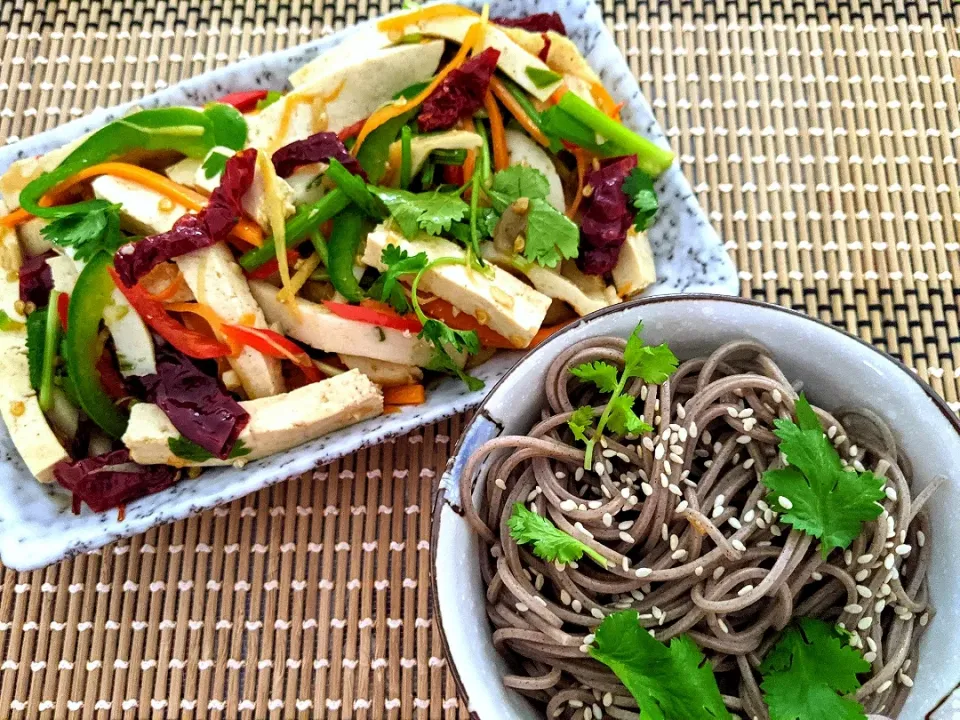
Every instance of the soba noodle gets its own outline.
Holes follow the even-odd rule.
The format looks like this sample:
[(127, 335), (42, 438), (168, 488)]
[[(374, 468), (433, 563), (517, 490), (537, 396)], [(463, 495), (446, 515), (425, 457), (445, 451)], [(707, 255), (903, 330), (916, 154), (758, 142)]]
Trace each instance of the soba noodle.
[[(628, 390), (654, 433), (622, 441), (606, 438), (596, 448), (594, 471), (583, 471), (584, 452), (565, 424), (578, 405), (604, 406), (604, 395), (570, 375), (569, 368), (598, 359), (621, 366), (625, 341), (615, 336), (583, 340), (560, 355), (546, 373), (542, 419), (524, 436), (504, 436), (489, 441), (470, 459), (461, 488), (465, 516), (483, 541), (481, 562), (495, 646), (513, 662), (516, 673), (505, 678), (505, 684), (545, 705), (547, 718), (636, 718), (637, 703), (609, 669), (585, 655), (595, 627), (611, 612), (632, 607), (661, 642), (686, 633), (702, 648), (713, 665), (727, 708), (744, 718), (768, 718), (756, 670), (780, 631), (796, 616), (816, 617), (844, 626), (873, 668), (855, 697), (868, 712), (896, 716), (911, 687), (919, 638), (932, 612), (928, 605), (929, 521), (923, 506), (939, 482), (913, 495), (910, 463), (898, 450), (893, 434), (877, 415), (864, 409), (815, 410), (845, 463), (887, 478), (883, 513), (845, 551), (835, 550), (824, 560), (816, 538), (778, 523), (759, 478), (765, 470), (783, 466), (772, 420), (792, 415), (797, 392), (763, 346), (747, 341), (727, 344), (708, 356), (685, 361), (662, 386), (635, 380)], [(543, 561), (511, 538), (507, 524), (514, 502), (521, 502), (608, 559), (606, 571), (588, 560), (562, 565)], [(486, 479), (478, 511), (472, 501), (473, 484), (482, 472)]]

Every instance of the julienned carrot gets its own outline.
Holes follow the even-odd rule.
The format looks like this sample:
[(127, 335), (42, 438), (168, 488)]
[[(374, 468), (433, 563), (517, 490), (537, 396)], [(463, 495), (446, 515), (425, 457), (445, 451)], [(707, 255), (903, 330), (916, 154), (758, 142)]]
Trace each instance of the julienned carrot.
[(178, 270), (168, 284), (160, 291), (156, 293), (149, 293), (152, 299), (160, 302), (164, 302), (169, 300), (176, 295), (179, 290), (183, 287), (185, 280), (183, 274)]
[(0, 219), (0, 226), (8, 228), (13, 228), (29, 220), (33, 216), (21, 208), (19, 208)]
[(535, 335), (528, 347), (528, 349), (538, 345), (555, 333), (574, 321), (571, 319), (550, 326), (542, 327)]
[(585, 177), (589, 160), (586, 151), (581, 148), (576, 148), (573, 153), (576, 160), (577, 180), (577, 187), (574, 199), (567, 212), (567, 217), (574, 218), (582, 201), (585, 182)]
[(488, 90), (484, 97), (484, 104), (490, 124), (490, 132), (494, 167), (496, 171), (506, 169), (509, 165), (509, 153), (507, 148), (503, 120), (498, 104), (492, 93)]
[(447, 76), (452, 71), (462, 65), (473, 48), (483, 36), (485, 29), (482, 22), (476, 22), (466, 33), (463, 43), (455, 56), (434, 78), (427, 87), (411, 99), (390, 103), (374, 112), (367, 120), (362, 128), (352, 149), (352, 153), (355, 157), (357, 152), (369, 134), (386, 122), (423, 103), (426, 99)]
[[(476, 150), (470, 149), (467, 153), (465, 161), (463, 164), (463, 171), (464, 183), (468, 183), (472, 179), (476, 166)], [(464, 131), (475, 132), (475, 126), (471, 117), (466, 117), (462, 122)]]
[[(158, 173), (129, 163), (119, 162), (106, 162), (84, 168), (49, 191), (43, 198), (59, 196), (77, 184), (93, 177), (107, 175), (129, 180), (156, 192), (194, 212), (201, 210), (207, 203), (206, 197), (199, 193), (181, 185)], [(263, 238), (259, 226), (242, 218), (233, 230), (233, 234), (251, 245), (258, 246), (262, 244)], [(33, 217), (21, 208), (0, 220), (6, 227), (12, 227)]]
[(425, 389), (423, 385), (419, 384), (411, 384), (383, 388), (384, 405), (418, 405), (425, 403)]
[(623, 103), (617, 104), (602, 83), (596, 82), (591, 84), (590, 90), (591, 94), (599, 109), (610, 117), (618, 121), (620, 120), (620, 109)]
[(497, 98), (502, 102), (507, 109), (517, 120), (526, 132), (538, 143), (545, 147), (550, 147), (550, 142), (540, 129), (526, 113), (509, 91), (497, 77), (492, 77), (490, 83), (490, 89)]

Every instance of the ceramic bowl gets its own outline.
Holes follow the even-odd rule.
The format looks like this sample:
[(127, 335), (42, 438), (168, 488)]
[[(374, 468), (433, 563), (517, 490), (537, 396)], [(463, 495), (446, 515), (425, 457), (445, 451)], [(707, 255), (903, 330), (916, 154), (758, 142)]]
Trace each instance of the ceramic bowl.
[[(197, 481), (179, 483), (163, 492), (129, 503), (123, 521), (113, 512), (72, 514), (70, 496), (53, 485), (38, 485), (24, 465), (0, 422), (0, 558), (7, 567), (26, 571), (63, 558), (230, 501), (343, 456), (478, 405), (488, 390), (520, 356), (516, 353), (502, 353), (473, 372), (487, 383), (485, 390), (470, 392), (458, 379), (446, 379), (430, 390), (426, 403), (348, 427), (285, 452), (252, 462), (242, 469), (227, 467), (205, 472)], [(96, 110), (75, 121), (0, 149), (0, 172), (17, 159), (45, 153), (129, 112), (135, 106), (201, 105), (231, 92), (259, 88), (283, 89), (290, 73), (320, 53), (352, 40), (371, 26), (368, 21), (289, 49), (247, 59), (182, 82), (173, 87), (117, 107)], [(658, 219), (648, 233), (656, 260), (658, 280), (645, 293), (714, 292), (737, 293), (738, 284), (732, 262), (692, 192), (678, 162), (658, 179), (657, 188), (661, 206)], [(617, 101), (623, 101), (623, 123), (664, 145), (665, 136), (607, 28), (595, 0), (491, 0), (491, 17), (517, 17), (538, 12), (560, 12), (571, 37)], [(479, 10), (483, 2), (463, 2)]]
[[(680, 358), (702, 355), (729, 341), (748, 338), (766, 345), (790, 380), (801, 380), (813, 402), (827, 409), (855, 405), (872, 409), (888, 421), (913, 466), (918, 489), (940, 474), (949, 479), (930, 505), (932, 529), (932, 566), (929, 576), (931, 602), (937, 612), (923, 638), (915, 685), (900, 716), (901, 720), (956, 718), (960, 703), (960, 560), (955, 550), (960, 544), (960, 423), (944, 402), (905, 365), (843, 331), (787, 309), (746, 300), (713, 296), (676, 296), (640, 300), (600, 312), (565, 329), (525, 357), (495, 387), (465, 431), (443, 479), (435, 502), (432, 553), (435, 615), (455, 682), (476, 720), (542, 720), (543, 714), (516, 692), (503, 686), (500, 679), (509, 669), (493, 646), (484, 607), (484, 587), (479, 570), (479, 541), (458, 512), (460, 475), (468, 457), (485, 441), (500, 434), (522, 434), (539, 416), (542, 377), (550, 362), (568, 346), (585, 338), (610, 334), (627, 337), (641, 319), (644, 324), (644, 340), (652, 345), (666, 341)], [(479, 483), (473, 498), (481, 497)]]

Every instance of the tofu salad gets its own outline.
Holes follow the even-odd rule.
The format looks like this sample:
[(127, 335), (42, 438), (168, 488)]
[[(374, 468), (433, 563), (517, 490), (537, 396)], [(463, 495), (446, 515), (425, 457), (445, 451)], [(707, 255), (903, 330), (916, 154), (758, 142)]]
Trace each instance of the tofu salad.
[(654, 179), (672, 163), (673, 155), (621, 125), (617, 105), (571, 41), (556, 13), (506, 20), (453, 5), (435, 5), (383, 20), (293, 72), (284, 91), (237, 92), (203, 106), (139, 110), (46, 155), (17, 161), (0, 179), (1, 343), (0, 413), (27, 467), (40, 482), (57, 482), (73, 494), (74, 509), (108, 510), (200, 473), (200, 467), (244, 463), (284, 450), (355, 422), (424, 402), (428, 381), (442, 373), (458, 377), (472, 389), (483, 387), (470, 370), (499, 350), (529, 348), (573, 319), (633, 296), (656, 279), (645, 231), (657, 214)]

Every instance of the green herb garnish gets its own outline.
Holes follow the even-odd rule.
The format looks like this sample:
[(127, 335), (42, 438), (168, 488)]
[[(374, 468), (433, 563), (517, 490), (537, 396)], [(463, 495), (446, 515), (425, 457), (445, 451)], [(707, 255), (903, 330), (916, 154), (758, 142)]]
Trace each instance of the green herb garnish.
[(533, 544), (533, 554), (544, 560), (564, 564), (580, 560), (585, 553), (602, 567), (607, 568), (607, 561), (601, 554), (557, 527), (548, 519), (528, 509), (522, 503), (516, 502), (513, 506), (512, 514), (507, 522), (512, 537), (520, 544)]
[(554, 84), (562, 80), (562, 76), (556, 72), (528, 65), (525, 69), (525, 73), (528, 77), (538, 89), (542, 89)]
[[(169, 438), (167, 442), (169, 450), (178, 457), (184, 460), (192, 462), (203, 462), (214, 458), (213, 454), (197, 444), (181, 436), (174, 438)], [(251, 453), (251, 449), (247, 447), (242, 439), (238, 439), (234, 445), (229, 455), (229, 459), (235, 459), (243, 457)]]
[(649, 228), (653, 223), (658, 210), (658, 200), (652, 179), (638, 168), (634, 168), (625, 180), (622, 187), (623, 191), (628, 197), (635, 210), (634, 225), (636, 230), (643, 231)]
[(771, 498), (783, 521), (820, 539), (824, 558), (833, 548), (847, 548), (861, 532), (863, 523), (878, 518), (883, 508), (879, 503), (885, 496), (883, 488), (885, 480), (868, 471), (858, 473), (851, 468), (845, 468), (836, 449), (828, 438), (807, 399), (802, 393), (795, 404), (798, 424), (788, 419), (775, 419), (775, 435), (781, 439), (779, 450), (787, 457), (787, 468), (766, 471), (761, 480), (772, 492)]

